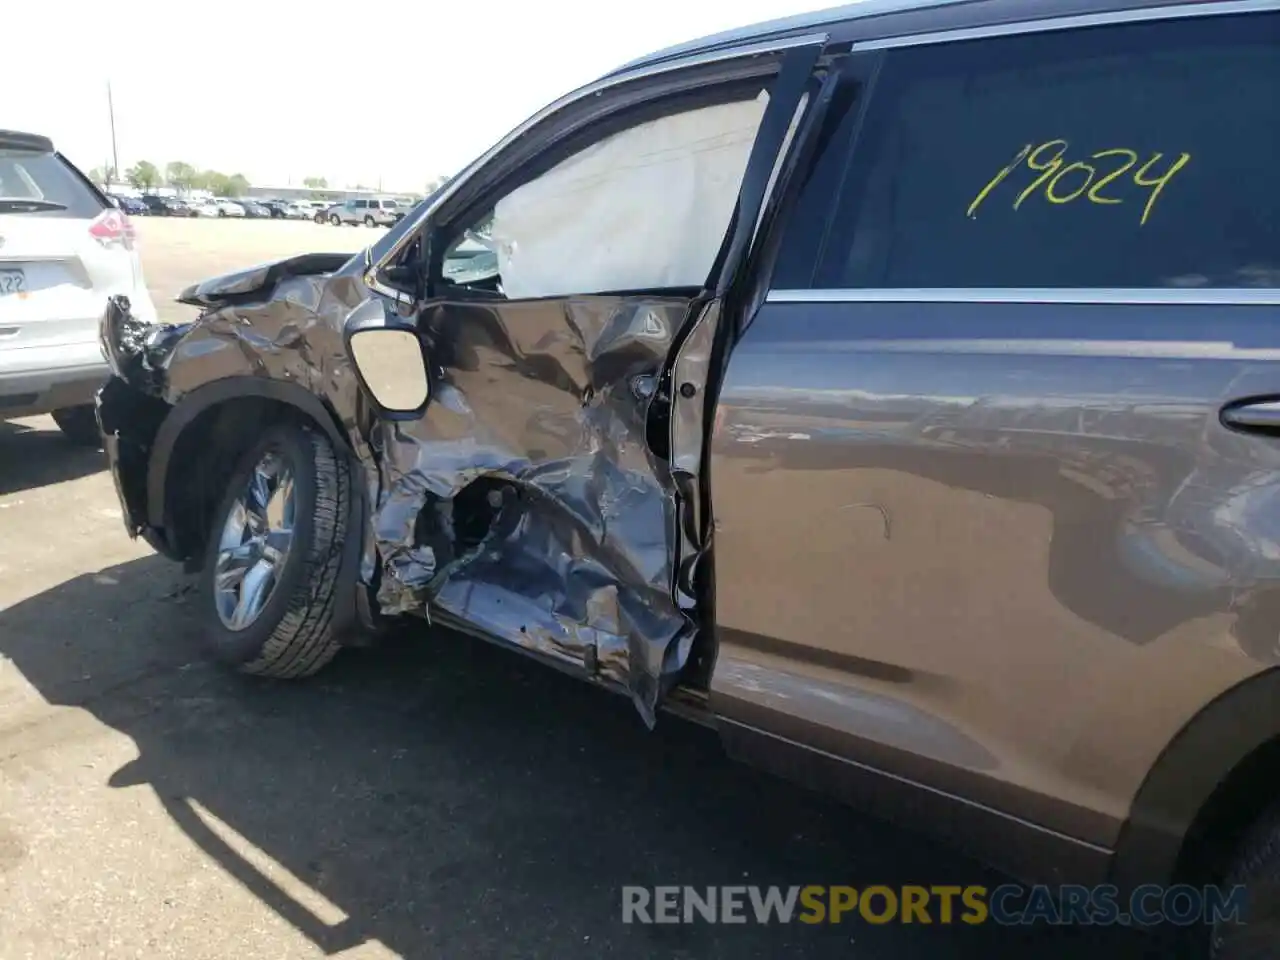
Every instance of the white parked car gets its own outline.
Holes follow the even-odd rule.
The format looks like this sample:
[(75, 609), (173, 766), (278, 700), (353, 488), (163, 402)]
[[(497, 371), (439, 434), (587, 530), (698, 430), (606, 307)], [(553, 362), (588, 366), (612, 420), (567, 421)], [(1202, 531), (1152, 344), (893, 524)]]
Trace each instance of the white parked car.
[(216, 206), (218, 211), (217, 215), (225, 217), (245, 217), (247, 213), (243, 205), (229, 198), (214, 197), (211, 202)]
[(98, 339), (99, 325), (108, 297), (123, 293), (147, 323), (156, 321), (156, 311), (144, 281), (133, 225), (123, 213), (43, 136), (0, 130), (0, 418), (50, 413), (68, 438), (95, 446), (99, 441), (93, 406), (95, 392), (109, 373)]
[(194, 216), (203, 217), (216, 217), (220, 215), (220, 208), (211, 198), (189, 198), (184, 201), (188, 204)]
[(325, 212), (325, 219), (333, 225), (352, 224), (363, 224), (367, 226), (389, 226), (395, 223), (404, 215), (405, 211), (395, 200), (387, 198), (363, 198), (361, 199), (349, 199), (329, 207)]

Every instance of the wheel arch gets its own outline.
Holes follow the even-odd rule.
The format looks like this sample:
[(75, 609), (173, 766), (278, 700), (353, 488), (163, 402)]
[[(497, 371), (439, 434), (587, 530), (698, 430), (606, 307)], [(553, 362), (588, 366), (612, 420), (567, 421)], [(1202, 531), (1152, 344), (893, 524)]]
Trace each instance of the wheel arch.
[[(1124, 890), (1143, 884), (1205, 880), (1204, 871), (1214, 867), (1213, 847), (1247, 828), (1249, 821), (1274, 803), (1276, 773), (1280, 768), (1280, 668), (1273, 668), (1241, 682), (1213, 700), (1184, 726), (1160, 755), (1137, 792), (1114, 854), (1113, 879)], [(1257, 789), (1260, 782), (1272, 784), (1270, 791)]]
[(174, 458), (188, 429), (198, 422), (206, 422), (210, 413), (229, 404), (256, 400), (280, 404), (297, 411), (324, 431), (338, 452), (349, 459), (354, 456), (349, 441), (336, 416), (319, 398), (298, 384), (252, 376), (233, 376), (203, 385), (184, 396), (171, 410), (159, 427), (151, 448), (146, 477), (148, 526), (165, 531), (165, 538), (175, 555), (184, 560), (188, 559), (174, 530), (169, 485), (178, 464)]

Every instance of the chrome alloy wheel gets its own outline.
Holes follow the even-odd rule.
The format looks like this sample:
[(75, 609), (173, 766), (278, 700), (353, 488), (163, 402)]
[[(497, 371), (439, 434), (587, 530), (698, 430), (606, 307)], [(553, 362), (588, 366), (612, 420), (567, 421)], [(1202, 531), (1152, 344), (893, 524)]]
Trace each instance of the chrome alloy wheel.
[(278, 583), (289, 555), (295, 520), (296, 499), (293, 478), (287, 464), (278, 454), (268, 451), (255, 467), (244, 489), (232, 505), (221, 531), (214, 573), (214, 596), (218, 616), (229, 630), (243, 631), (259, 617)]

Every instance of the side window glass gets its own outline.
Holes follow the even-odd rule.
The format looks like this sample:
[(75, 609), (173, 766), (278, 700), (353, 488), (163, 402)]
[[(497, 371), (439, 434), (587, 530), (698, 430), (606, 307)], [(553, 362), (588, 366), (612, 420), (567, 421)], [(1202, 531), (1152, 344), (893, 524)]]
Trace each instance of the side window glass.
[(768, 101), (764, 92), (751, 99), (709, 105), (650, 120), (612, 134), (558, 162), (551, 169), (505, 194), (464, 229), (455, 230), (445, 253), (443, 271), (445, 280), (490, 289), (514, 299), (593, 293), (702, 287), (706, 280), (730, 222), (755, 136)]
[(1273, 122), (1280, 102), (1280, 14), (1195, 18), (972, 41), (891, 51), (875, 89), (812, 285), (827, 288), (1143, 288), (1280, 287), (1280, 123)]

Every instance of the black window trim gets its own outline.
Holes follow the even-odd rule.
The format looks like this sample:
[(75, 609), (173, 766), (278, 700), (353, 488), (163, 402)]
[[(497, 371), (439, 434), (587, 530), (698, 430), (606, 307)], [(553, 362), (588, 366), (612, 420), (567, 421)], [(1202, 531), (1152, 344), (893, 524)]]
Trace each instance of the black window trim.
[(1280, 9), (1280, 0), (1208, 0), (1208, 2), (1186, 2), (1179, 4), (1046, 18), (979, 27), (913, 34), (895, 37), (853, 42), (850, 46), (851, 52), (882, 50), (1024, 34), (1040, 33), (1089, 27), (1122, 25), (1135, 23), (1225, 15), (1274, 12)]
[(908, 303), (990, 303), (1045, 304), (1246, 305), (1271, 306), (1280, 305), (1280, 288), (940, 288), (840, 288), (818, 289), (771, 289), (765, 299), (772, 303), (821, 303), (844, 302)]
[[(1144, 304), (1270, 306), (1280, 305), (1280, 288), (1019, 288), (821, 288), (799, 289), (770, 287), (765, 299), (768, 303), (800, 303), (867, 302), (890, 303)], [(1061, 30), (1110, 25), (1114, 26), (1210, 16), (1275, 13), (1280, 10), (1280, 0), (1213, 0), (1205, 3), (1174, 5), (1002, 24), (857, 42), (850, 45), (850, 54), (884, 53), (895, 49), (997, 37), (1047, 33)], [(873, 83), (859, 107), (858, 129), (876, 95)], [(833, 217), (827, 216), (819, 249), (826, 247)], [(841, 180), (840, 191), (844, 190), (847, 177)], [(858, 140), (856, 128), (850, 144)]]

